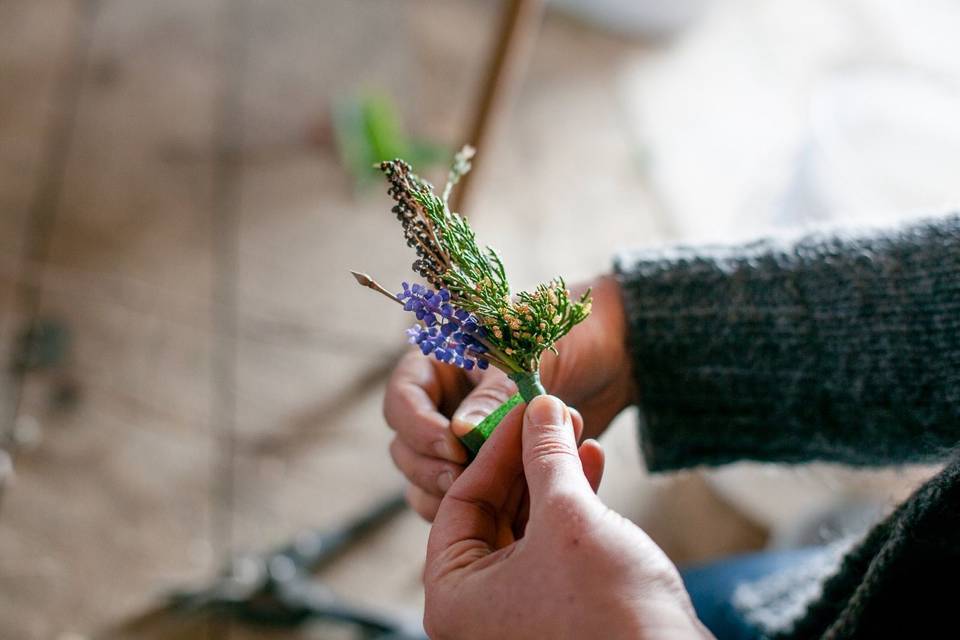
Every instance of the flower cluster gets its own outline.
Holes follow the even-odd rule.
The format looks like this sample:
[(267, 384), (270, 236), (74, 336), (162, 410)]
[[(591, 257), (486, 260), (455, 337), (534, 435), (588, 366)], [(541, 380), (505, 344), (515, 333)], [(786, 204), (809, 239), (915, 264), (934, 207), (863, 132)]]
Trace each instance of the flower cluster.
[(499, 348), (503, 354), (518, 362), (525, 370), (536, 370), (539, 365), (540, 354), (545, 350), (555, 350), (555, 344), (577, 324), (583, 321), (591, 311), (590, 291), (574, 299), (562, 278), (557, 278), (547, 283), (539, 284), (533, 292), (521, 291), (513, 297), (496, 298), (494, 286), (487, 279), (478, 283), (475, 289), (478, 310), (477, 315), (490, 332), (489, 343)]
[(556, 343), (590, 314), (590, 291), (574, 299), (561, 278), (539, 285), (535, 290), (513, 293), (502, 260), (493, 248), (479, 245), (473, 230), (464, 216), (451, 210), (448, 198), (453, 188), (469, 168), (474, 149), (466, 147), (456, 155), (442, 196), (437, 195), (430, 184), (415, 174), (409, 164), (399, 159), (383, 162), (379, 166), (389, 182), (389, 194), (395, 202), (393, 212), (401, 223), (406, 242), (418, 254), (412, 269), (425, 279), (432, 290), (423, 285), (404, 283), (402, 292), (395, 295), (365, 274), (352, 272), (359, 284), (374, 290), (415, 313), (421, 322), (408, 331), (411, 341), (425, 354), (466, 369), (485, 368), (491, 364), (512, 376), (538, 373), (543, 351), (557, 352)]
[(433, 354), (438, 361), (453, 364), (466, 370), (475, 368), (486, 369), (489, 365), (489, 356), (485, 357), (488, 350), (483, 341), (485, 331), (475, 316), (464, 310), (452, 306), (450, 292), (444, 288), (434, 291), (419, 284), (410, 285), (403, 281), (403, 290), (395, 295), (404, 305), (404, 309), (413, 312), (423, 325), (418, 324), (407, 330), (410, 343), (418, 346), (424, 355)]

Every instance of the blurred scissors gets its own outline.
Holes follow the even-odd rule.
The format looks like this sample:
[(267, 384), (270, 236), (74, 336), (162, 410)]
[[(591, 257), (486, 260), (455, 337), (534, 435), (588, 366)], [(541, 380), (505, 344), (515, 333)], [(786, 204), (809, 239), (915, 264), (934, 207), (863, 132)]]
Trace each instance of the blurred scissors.
[(313, 578), (313, 574), (368, 532), (381, 526), (404, 508), (404, 497), (401, 493), (381, 502), (364, 514), (340, 527), (329, 531), (315, 530), (302, 533), (290, 544), (265, 554), (241, 556), (233, 560), (213, 584), (200, 590), (175, 592), (171, 597), (171, 608), (177, 613), (222, 613), (245, 621), (274, 626), (292, 626), (311, 620), (324, 620), (352, 625), (362, 632), (364, 638), (383, 640), (426, 640), (421, 624), (369, 609), (352, 605), (335, 596), (327, 586)]

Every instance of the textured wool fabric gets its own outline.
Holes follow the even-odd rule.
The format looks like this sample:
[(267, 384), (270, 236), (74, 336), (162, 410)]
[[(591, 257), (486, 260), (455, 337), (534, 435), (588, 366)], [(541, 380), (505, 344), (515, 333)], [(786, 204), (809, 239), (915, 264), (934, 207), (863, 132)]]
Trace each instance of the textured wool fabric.
[(727, 249), (680, 249), (665, 253), (636, 252), (619, 257), (616, 264), (628, 317), (630, 346), (645, 420), (640, 439), (648, 466), (655, 471), (744, 460), (803, 462), (818, 460), (870, 466), (954, 460), (852, 550), (794, 629), (795, 637), (874, 637), (923, 627), (949, 629), (946, 595), (957, 591), (933, 586), (954, 578), (960, 566), (960, 459), (952, 455), (960, 439), (960, 216), (954, 215), (885, 232), (856, 235), (808, 236), (792, 243), (767, 241)]

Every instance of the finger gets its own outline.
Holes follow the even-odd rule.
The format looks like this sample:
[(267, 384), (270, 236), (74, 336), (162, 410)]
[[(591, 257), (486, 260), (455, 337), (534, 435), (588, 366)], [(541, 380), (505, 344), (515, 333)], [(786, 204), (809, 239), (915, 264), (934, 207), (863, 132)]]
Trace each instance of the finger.
[(522, 445), (523, 467), (530, 493), (531, 510), (535, 511), (538, 505), (557, 494), (571, 494), (592, 492), (582, 469), (575, 439), (571, 413), (560, 400), (552, 396), (538, 396), (529, 403), (525, 412), (522, 433)]
[[(526, 486), (525, 479), (522, 479), (523, 491), (515, 509), (514, 521), (512, 527), (512, 532), (515, 539), (523, 538), (529, 517), (530, 507), (530, 498)], [(584, 424), (582, 416), (576, 409), (567, 406), (572, 419), (575, 437), (578, 442), (583, 432)], [(591, 467), (590, 474), (584, 466), (584, 473), (595, 493), (602, 477), (604, 456), (603, 449), (599, 448), (599, 469), (596, 479), (596, 486), (591, 478), (595, 467)], [(588, 460), (588, 464), (595, 465), (596, 455), (592, 453), (592, 447), (588, 446), (589, 451), (586, 456), (593, 459)], [(583, 449), (584, 445), (581, 445), (579, 452), (582, 465), (584, 460)], [(587, 441), (593, 442), (599, 447), (599, 443), (595, 441)]]
[(495, 548), (499, 549), (512, 543), (519, 537), (515, 535), (515, 524), (526, 497), (526, 482), (520, 474), (515, 479), (510, 490), (501, 515), (498, 519), (498, 536)]
[(517, 535), (518, 531), (522, 534), (521, 520), (525, 517), (524, 509), (528, 502), (526, 482), (522, 475), (516, 478), (504, 511), (504, 524), (513, 539), (518, 539), (521, 535)]
[(516, 385), (501, 370), (489, 369), (482, 378), (479, 383), (464, 399), (454, 414), (451, 423), (451, 429), (454, 435), (461, 437), (465, 435), (475, 427), (487, 416), (516, 393)]
[(415, 451), (426, 456), (437, 457), (461, 464), (467, 461), (467, 452), (449, 430), (449, 421), (437, 409), (440, 391), (435, 372), (430, 362), (412, 353), (404, 357), (393, 373), (388, 383), (383, 405), (383, 414), (388, 425)]
[(584, 475), (595, 494), (598, 490), (602, 479), (605, 463), (605, 454), (603, 449), (599, 442), (593, 439), (588, 439), (580, 446), (578, 451)]
[(579, 443), (583, 434), (584, 426), (584, 421), (582, 416), (579, 411), (572, 407), (567, 406), (567, 408), (571, 416), (574, 430), (575, 441)]
[(428, 543), (428, 559), (459, 542), (472, 541), (487, 549), (496, 547), (501, 527), (500, 521), (517, 480), (522, 475), (521, 446), (522, 409), (518, 406), (506, 416), (480, 451), (476, 459), (466, 469), (446, 494), (440, 505)]
[(407, 486), (405, 497), (408, 504), (415, 512), (428, 522), (433, 522), (440, 504), (441, 500), (435, 496), (428, 494), (412, 484)]
[(462, 471), (463, 467), (444, 460), (421, 455), (408, 446), (404, 441), (397, 437), (391, 443), (389, 449), (393, 462), (412, 484), (429, 493), (438, 497), (442, 497)]
[(521, 539), (525, 534), (526, 526), (529, 519), (530, 507), (530, 500), (529, 495), (524, 482), (524, 491), (520, 502), (517, 508), (512, 527), (512, 531), (515, 539)]

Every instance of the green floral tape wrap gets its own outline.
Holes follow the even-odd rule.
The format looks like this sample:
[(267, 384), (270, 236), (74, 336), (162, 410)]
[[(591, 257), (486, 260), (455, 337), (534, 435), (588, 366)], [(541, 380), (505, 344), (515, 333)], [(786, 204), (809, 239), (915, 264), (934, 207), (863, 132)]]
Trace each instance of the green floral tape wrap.
[(542, 385), (538, 372), (525, 372), (516, 374), (510, 376), (517, 384), (519, 391), (502, 404), (468, 433), (459, 438), (461, 442), (468, 450), (471, 460), (479, 453), (481, 447), (508, 413), (515, 407), (523, 402), (528, 402), (538, 395), (545, 395), (546, 391)]

